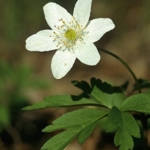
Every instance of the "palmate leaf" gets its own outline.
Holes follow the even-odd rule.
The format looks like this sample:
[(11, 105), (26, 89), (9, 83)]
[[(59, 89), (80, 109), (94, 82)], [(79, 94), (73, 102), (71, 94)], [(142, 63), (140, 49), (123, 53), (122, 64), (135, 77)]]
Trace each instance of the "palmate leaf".
[(82, 98), (78, 100), (74, 100), (72, 96), (68, 95), (54, 95), (56, 96), (51, 96), (44, 99), (44, 101), (38, 102), (30, 106), (25, 107), (25, 108), (22, 109), (25, 110), (32, 110), (44, 108), (57, 107), (63, 107), (72, 106), (87, 105), (100, 105), (100, 104), (94, 101), (91, 100), (93, 99), (90, 99)]
[(73, 85), (81, 89), (84, 92), (80, 95), (75, 97), (79, 98), (84, 97), (89, 97), (95, 101), (95, 102), (100, 104), (109, 108), (113, 108), (111, 107), (115, 106), (119, 108), (126, 97), (125, 94), (123, 94), (126, 89), (128, 85), (128, 82), (125, 82), (122, 86), (118, 87), (113, 87), (109, 84), (107, 82), (103, 82), (99, 79), (93, 78), (91, 78), (91, 80), (90, 84), (85, 81), (80, 81), (82, 82), (76, 81), (72, 81)]
[(125, 98), (125, 95), (120, 93), (111, 93), (113, 94), (106, 93), (102, 91), (96, 86), (95, 85), (90, 95), (95, 99), (97, 100), (94, 100), (105, 106), (109, 108), (112, 108), (114, 106), (118, 107), (119, 109), (121, 105)]
[(85, 109), (81, 109), (77, 110), (67, 113), (62, 116), (58, 118), (54, 121), (51, 123), (54, 125), (47, 126), (44, 130), (43, 128), (43, 132), (51, 132), (56, 130), (65, 129), (67, 129), (52, 138), (47, 142), (46, 142), (42, 148), (42, 150), (61, 150), (65, 148), (74, 138), (78, 136), (78, 139), (79, 143), (83, 143), (90, 135), (94, 129), (100, 119), (108, 114), (108, 111), (92, 108), (83, 108)]
[(139, 93), (141, 94), (136, 94), (131, 96), (126, 99), (125, 100), (122, 104), (121, 109), (123, 111), (135, 111), (139, 112), (146, 113), (150, 114), (150, 92), (149, 94), (147, 93), (148, 94), (144, 93)]
[(108, 117), (107, 128), (107, 132), (111, 132), (117, 130), (118, 128), (122, 128), (128, 133), (137, 138), (141, 137), (140, 136), (140, 131), (135, 119), (134, 118), (130, 113), (125, 112), (121, 112), (118, 108), (114, 107), (109, 111)]
[(118, 108), (114, 107), (110, 110), (110, 111), (108, 115), (107, 129), (107, 133), (108, 132), (116, 131), (115, 135), (114, 142), (116, 146), (120, 146), (119, 149), (120, 150), (126, 150), (133, 149), (134, 144), (133, 141), (132, 136), (137, 137), (135, 138), (140, 138), (140, 131), (139, 126), (138, 126), (136, 121), (132, 115), (130, 113), (126, 112), (121, 112)]

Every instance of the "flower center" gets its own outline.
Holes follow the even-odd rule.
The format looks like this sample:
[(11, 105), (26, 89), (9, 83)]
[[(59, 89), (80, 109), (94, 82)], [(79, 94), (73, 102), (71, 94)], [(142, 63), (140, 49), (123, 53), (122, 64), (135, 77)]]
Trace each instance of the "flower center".
[(55, 26), (55, 28), (56, 28), (58, 32), (52, 32), (55, 34), (55, 38), (54, 41), (57, 41), (57, 47), (59, 47), (59, 49), (63, 50), (67, 49), (71, 51), (74, 51), (74, 48), (79, 45), (77, 45), (77, 42), (84, 42), (83, 40), (83, 36), (87, 34), (88, 32), (84, 30), (86, 28), (82, 28), (82, 26), (78, 24), (79, 23), (75, 20), (74, 16), (71, 21), (70, 20), (69, 24), (65, 24), (67, 23), (62, 19), (58, 20), (60, 21), (62, 25), (60, 26)]
[(71, 41), (75, 41), (77, 36), (77, 35), (76, 31), (72, 29), (68, 29), (65, 33), (64, 36), (65, 34), (66, 39), (70, 40)]

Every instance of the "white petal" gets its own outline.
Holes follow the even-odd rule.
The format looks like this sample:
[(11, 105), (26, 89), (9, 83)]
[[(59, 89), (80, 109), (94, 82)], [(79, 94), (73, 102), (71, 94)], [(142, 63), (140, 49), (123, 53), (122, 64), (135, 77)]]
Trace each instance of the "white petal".
[(74, 10), (73, 15), (76, 19), (78, 23), (84, 27), (85, 27), (85, 26), (88, 22), (90, 16), (91, 8), (92, 0), (78, 0), (76, 3)]
[(39, 52), (47, 51), (51, 50), (58, 49), (57, 44), (58, 43), (54, 42), (54, 35), (52, 30), (43, 30), (36, 33), (37, 34), (31, 35), (31, 36), (27, 38), (26, 43), (26, 49), (30, 51), (41, 51)]
[[(43, 8), (45, 16), (45, 18), (48, 24), (53, 30), (57, 31), (57, 28), (55, 27), (60, 27), (64, 24), (63, 22), (64, 20), (66, 24), (70, 24), (68, 23), (73, 19), (72, 15), (69, 14), (66, 9), (65, 9), (59, 5), (55, 3), (51, 2), (47, 4), (43, 7)], [(63, 21), (60, 20), (64, 19), (63, 20)]]
[(105, 33), (115, 28), (115, 26), (111, 19), (107, 18), (98, 18), (100, 19), (95, 19), (91, 21), (90, 22), (86, 29), (84, 30), (88, 32), (89, 33), (85, 35), (84, 40), (90, 41), (91, 42), (95, 42), (99, 40)]
[(78, 47), (75, 51), (76, 56), (82, 63), (93, 66), (94, 65), (96, 65), (100, 60), (100, 56), (97, 49), (93, 43), (87, 42), (88, 43), (83, 43), (79, 45), (78, 46)]
[(63, 77), (69, 72), (72, 67), (74, 63), (76, 58), (75, 54), (72, 53), (68, 51), (67, 50), (63, 51), (58, 50), (54, 55), (52, 59), (51, 67), (53, 76), (57, 79), (59, 79)]

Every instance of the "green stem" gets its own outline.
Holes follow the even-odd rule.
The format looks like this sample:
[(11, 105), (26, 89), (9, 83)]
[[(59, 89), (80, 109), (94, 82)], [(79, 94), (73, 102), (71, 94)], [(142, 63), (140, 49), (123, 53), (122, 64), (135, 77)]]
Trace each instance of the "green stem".
[(137, 78), (133, 71), (131, 69), (125, 61), (118, 56), (113, 53), (111, 53), (111, 52), (101, 48), (98, 48), (99, 50), (112, 56), (118, 60), (125, 66), (132, 76), (137, 86), (139, 94), (140, 92), (141, 94), (141, 91), (139, 83)]

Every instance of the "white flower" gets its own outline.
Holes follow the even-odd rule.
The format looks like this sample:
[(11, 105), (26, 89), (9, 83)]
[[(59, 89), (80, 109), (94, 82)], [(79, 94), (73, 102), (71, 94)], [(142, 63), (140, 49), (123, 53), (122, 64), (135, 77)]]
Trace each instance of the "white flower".
[(97, 41), (107, 32), (113, 29), (115, 26), (111, 19), (107, 18), (100, 18), (89, 21), (92, 0), (78, 0), (76, 4), (74, 9), (73, 16), (65, 9), (56, 3), (50, 2), (43, 7), (46, 20), (48, 24), (52, 30), (44, 30), (40, 31), (35, 34), (30, 36), (26, 41), (26, 49), (30, 51), (40, 51), (40, 52), (53, 50), (58, 49), (52, 59), (51, 67), (53, 76), (57, 79), (64, 77), (69, 71), (72, 67), (77, 57), (82, 63), (92, 66), (97, 64), (100, 60), (100, 56), (97, 49), (93, 43)]

